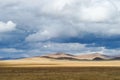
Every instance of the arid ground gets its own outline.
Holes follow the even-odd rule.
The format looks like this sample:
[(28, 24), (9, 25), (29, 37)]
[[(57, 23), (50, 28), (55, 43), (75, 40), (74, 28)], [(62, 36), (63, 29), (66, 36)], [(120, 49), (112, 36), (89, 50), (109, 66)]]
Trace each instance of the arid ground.
[(77, 61), (59, 60), (48, 59), (40, 58), (38, 59), (36, 58), (32, 59), (26, 59), (16, 60), (0, 61), (0, 80), (120, 80), (120, 61)]
[(77, 61), (63, 60), (48, 59), (46, 58), (28, 58), (24, 59), (12, 60), (0, 61), (0, 67), (120, 67), (120, 61), (118, 60), (104, 61)]
[(120, 68), (116, 67), (1, 67), (0, 70), (0, 80), (120, 80)]

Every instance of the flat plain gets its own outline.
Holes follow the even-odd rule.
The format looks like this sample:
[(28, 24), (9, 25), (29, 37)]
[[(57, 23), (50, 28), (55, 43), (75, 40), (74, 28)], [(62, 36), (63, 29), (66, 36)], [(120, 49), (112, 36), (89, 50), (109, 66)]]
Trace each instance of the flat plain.
[(0, 80), (120, 80), (120, 68), (116, 67), (1, 67), (0, 70)]
[(30, 58), (26, 59), (12, 60), (0, 61), (0, 67), (120, 67), (120, 61), (118, 60), (103, 61), (77, 61), (63, 60), (48, 59), (44, 58), (34, 58), (30, 59), (32, 58), (28, 59)]
[(61, 60), (39, 59), (39, 61), (36, 57), (35, 59), (26, 59), (16, 60), (0, 61), (0, 80), (120, 80), (120, 61), (75, 61)]

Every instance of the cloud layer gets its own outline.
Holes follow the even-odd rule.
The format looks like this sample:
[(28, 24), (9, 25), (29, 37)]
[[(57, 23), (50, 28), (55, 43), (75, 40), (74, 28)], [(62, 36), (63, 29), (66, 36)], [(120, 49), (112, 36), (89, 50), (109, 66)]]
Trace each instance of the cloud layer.
[[(0, 1), (0, 31), (0, 48), (4, 48), (11, 51), (11, 49), (19, 50), (24, 49), (25, 53), (30, 53), (35, 51), (36, 53), (45, 52), (54, 52), (61, 51), (70, 52), (75, 51), (75, 53), (82, 53), (86, 51), (88, 52), (101, 51), (113, 54), (114, 50), (114, 48), (118, 48), (114, 51), (117, 51), (120, 47), (119, 42), (120, 44), (120, 26), (119, 28), (120, 22), (120, 1), (118, 0), (31, 0), (27, 1), (23, 0), (3, 0), (5, 1)], [(112, 49), (108, 49), (108, 47), (112, 47)], [(40, 46), (39, 49), (35, 46)], [(93, 44), (95, 44), (93, 49)], [(90, 45), (89, 47), (86, 45)], [(117, 45), (114, 47), (112, 46)]]
[[(41, 25), (38, 25), (37, 27), (38, 31), (33, 34), (29, 35), (26, 39), (26, 41), (33, 41), (31, 42), (38, 41), (44, 41), (56, 38), (67, 37), (80, 37), (87, 34), (95, 34), (98, 36), (109, 36), (120, 35), (119, 31), (120, 29), (118, 25), (119, 25), (118, 20), (116, 20), (119, 11), (116, 5), (114, 5), (114, 3), (108, 0), (102, 0), (104, 1), (96, 0), (91, 0), (89, 3), (89, 0), (73, 0), (67, 1), (69, 0), (58, 0), (60, 1), (53, 0), (53, 1), (51, 4), (49, 1), (45, 0), (46, 1), (42, 1), (43, 5), (40, 5), (39, 13), (42, 15), (42, 18), (40, 17), (42, 19)], [(33, 39), (34, 37), (34, 41)], [(43, 15), (44, 14), (46, 15)]]
[(16, 26), (16, 24), (11, 21), (6, 22), (8, 23), (0, 22), (0, 32), (6, 32), (15, 30)]

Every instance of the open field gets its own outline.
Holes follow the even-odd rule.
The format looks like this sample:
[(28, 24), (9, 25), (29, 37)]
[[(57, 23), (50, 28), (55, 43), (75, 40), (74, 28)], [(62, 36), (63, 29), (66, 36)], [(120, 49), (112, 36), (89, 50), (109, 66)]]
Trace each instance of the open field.
[(36, 59), (29, 59), (15, 60), (1, 61), (0, 62), (0, 67), (120, 67), (120, 61), (115, 61), (117, 60), (113, 61), (76, 61), (62, 60), (58, 60), (50, 59), (38, 58), (40, 59), (34, 58)]
[(36, 59), (26, 59), (16, 60), (0, 61), (0, 80), (120, 80), (120, 61), (76, 61), (60, 60), (42, 59), (43, 58), (39, 59), (35, 58)]
[(116, 67), (38, 67), (40, 68), (36, 67), (28, 67), (30, 68), (23, 67), (25, 68), (21, 67), (1, 67), (0, 70), (0, 80), (120, 80), (120, 68)]

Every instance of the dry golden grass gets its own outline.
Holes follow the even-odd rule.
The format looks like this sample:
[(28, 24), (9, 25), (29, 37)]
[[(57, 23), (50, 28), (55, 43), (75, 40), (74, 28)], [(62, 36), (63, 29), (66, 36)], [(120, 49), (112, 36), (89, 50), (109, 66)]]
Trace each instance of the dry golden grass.
[(31, 59), (27, 58), (29, 59), (14, 60), (0, 61), (0, 80), (120, 80), (120, 61), (77, 61), (59, 60), (50, 59), (40, 58), (33, 58)]
[(120, 61), (76, 61), (62, 60), (47, 59), (45, 58), (31, 58), (33, 59), (26, 58), (28, 59), (14, 60), (0, 61), (0, 66), (4, 66), (15, 67), (120, 67)]
[(120, 80), (120, 68), (116, 67), (26, 67), (28, 68), (24, 67), (0, 67), (0, 80)]

